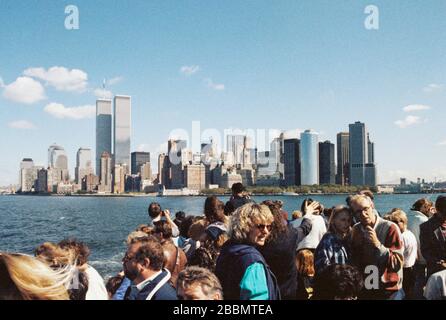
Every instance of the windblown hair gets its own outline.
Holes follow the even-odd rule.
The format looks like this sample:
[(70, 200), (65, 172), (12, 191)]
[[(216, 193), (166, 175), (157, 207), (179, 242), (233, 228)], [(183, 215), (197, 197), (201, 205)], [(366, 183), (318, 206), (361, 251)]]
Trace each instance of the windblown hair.
[(41, 245), (35, 249), (35, 254), (36, 258), (45, 263), (53, 269), (57, 269), (62, 268), (67, 265), (76, 265), (76, 252), (71, 248), (62, 248), (56, 244), (50, 242), (46, 242)]
[(72, 276), (72, 268), (61, 269), (58, 273), (52, 269), (43, 262), (34, 257), (28, 255), (0, 253), (0, 300), (68, 300), (69, 296), (66, 287), (69, 283)]
[(399, 209), (398, 209), (396, 210), (395, 210), (390, 213), (389, 214), (389, 220), (395, 223), (397, 223), (400, 221), (402, 221), (407, 227), (408, 221), (408, 219), (406, 214), (403, 210)]
[(237, 209), (231, 217), (228, 233), (229, 237), (233, 242), (240, 243), (244, 243), (248, 241), (249, 234), (253, 227), (254, 229), (257, 223), (263, 224), (264, 223), (270, 224), (274, 221), (274, 217), (267, 205), (262, 204), (248, 203)]
[(317, 274), (314, 283), (314, 293), (315, 291), (314, 299), (319, 300), (350, 299), (356, 299), (363, 287), (363, 279), (361, 274), (356, 267), (348, 265), (335, 264), (327, 267), (322, 272)]
[(349, 207), (344, 206), (340, 205), (333, 208), (330, 217), (329, 222), (329, 226), (328, 231), (334, 233), (336, 232), (334, 224), (335, 219), (342, 213), (347, 213), (351, 222), (353, 218), (352, 212), (351, 211)]
[(271, 233), (267, 240), (268, 242), (273, 241), (279, 237), (280, 235), (287, 234), (289, 231), (287, 224), (283, 217), (280, 205), (275, 201), (270, 200), (266, 200), (261, 203), (265, 205), (267, 205), (274, 217), (274, 221), (272, 223), (272, 228)]
[(179, 273), (177, 281), (177, 287), (187, 288), (193, 285), (199, 285), (206, 296), (209, 300), (212, 299), (212, 296), (218, 293), (223, 300), (223, 292), (222, 287), (217, 277), (210, 271), (204, 268), (199, 267), (195, 266), (191, 266), (186, 268), (186, 269)]
[(216, 196), (210, 196), (205, 200), (204, 211), (205, 216), (209, 223), (210, 224), (216, 222), (221, 222), (226, 223), (227, 219), (225, 215), (224, 210), (225, 206), (223, 202), (219, 200)]
[(425, 198), (420, 198), (422, 199), (418, 199), (412, 206), (411, 210), (418, 211), (420, 211), (423, 206), (427, 204), (431, 207), (435, 204), (431, 201)]
[(65, 239), (59, 242), (58, 244), (62, 249), (73, 250), (75, 251), (77, 264), (78, 266), (82, 266), (88, 262), (88, 258), (90, 254), (90, 250), (86, 244), (77, 240), (74, 238), (68, 238), (70, 239)]

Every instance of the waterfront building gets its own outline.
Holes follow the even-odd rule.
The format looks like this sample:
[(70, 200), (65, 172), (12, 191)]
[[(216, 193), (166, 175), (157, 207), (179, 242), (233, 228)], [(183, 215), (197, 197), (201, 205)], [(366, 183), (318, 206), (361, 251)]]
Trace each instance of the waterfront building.
[(98, 188), (98, 192), (103, 193), (111, 193), (112, 191), (113, 180), (112, 179), (112, 162), (111, 155), (107, 152), (103, 152), (101, 156), (100, 177), (100, 183)]
[(349, 132), (341, 132), (337, 134), (337, 170), (336, 183), (342, 185), (348, 185), (350, 182), (350, 176), (349, 169), (350, 171), (349, 165), (350, 167), (349, 160)]
[(226, 188), (230, 189), (234, 183), (242, 183), (242, 178), (240, 174), (238, 174), (231, 172), (228, 171), (221, 176), (221, 180), (220, 187), (222, 188)]
[(150, 163), (151, 161), (149, 152), (132, 152), (131, 155), (131, 174), (137, 174), (140, 172), (141, 166), (142, 166), (147, 163)]
[(126, 173), (128, 169), (127, 169), (125, 165), (115, 165), (114, 167), (113, 182), (113, 193), (117, 194), (121, 194), (125, 192)]
[(301, 167), (301, 185), (315, 185), (319, 184), (319, 156), (318, 137), (318, 133), (311, 130), (306, 130), (301, 133), (300, 151)]
[(285, 139), (284, 142), (284, 181), (286, 186), (292, 186), (301, 184), (301, 173), (300, 150), (300, 143), (301, 143), (299, 139)]
[(319, 142), (319, 184), (335, 184), (336, 169), (335, 158), (335, 146), (329, 140), (324, 142)]
[(202, 164), (188, 164), (184, 166), (184, 187), (190, 190), (196, 190), (201, 191), (201, 190), (206, 188), (206, 181), (205, 166)]
[(111, 155), (112, 153), (112, 101), (108, 99), (98, 99), (96, 102), (96, 175), (100, 176), (101, 170), (101, 157), (104, 152), (106, 152)]
[(82, 178), (82, 184), (81, 189), (84, 191), (89, 192), (93, 192), (98, 191), (98, 187), (100, 183), (100, 178), (97, 176), (91, 173)]
[(77, 184), (81, 184), (82, 180), (85, 176), (93, 173), (92, 160), (91, 161), (92, 155), (91, 149), (87, 148), (79, 148), (77, 152), (76, 161), (75, 176), (75, 180)]
[(31, 192), (36, 190), (38, 176), (38, 172), (43, 168), (39, 166), (35, 166), (33, 160), (30, 158), (24, 158), (20, 164), (19, 178), (20, 184), (20, 190), (23, 192)]
[(52, 182), (56, 185), (60, 182), (69, 181), (68, 158), (65, 149), (61, 146), (54, 144), (49, 147), (48, 152), (48, 167), (53, 168), (57, 172), (54, 176), (57, 180)]
[[(350, 169), (350, 185), (361, 185), (376, 186), (376, 166), (374, 162), (375, 158), (374, 151), (374, 145), (370, 140), (365, 124), (358, 121), (353, 124), (349, 124), (349, 129), (350, 143), (349, 147)], [(369, 151), (369, 146), (371, 150)]]
[(131, 97), (129, 96), (118, 95), (114, 97), (114, 127), (113, 125), (114, 133), (113, 145), (114, 159), (114, 165), (120, 165), (126, 170), (125, 174), (130, 173), (131, 163), (130, 155), (131, 141)]
[(232, 155), (232, 160), (234, 165), (238, 166), (242, 165), (245, 161), (249, 161), (249, 159), (244, 160), (244, 151), (246, 143), (247, 143), (245, 135), (227, 135), (227, 152)]

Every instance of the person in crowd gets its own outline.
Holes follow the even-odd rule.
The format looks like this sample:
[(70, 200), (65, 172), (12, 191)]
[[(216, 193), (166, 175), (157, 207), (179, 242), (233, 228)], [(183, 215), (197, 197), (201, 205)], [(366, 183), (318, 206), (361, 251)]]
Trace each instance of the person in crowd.
[(354, 214), (361, 220), (353, 226), (351, 237), (352, 241), (352, 261), (353, 265), (357, 266), (362, 273), (369, 275), (369, 267), (374, 265), (377, 269), (379, 282), (376, 286), (363, 290), (363, 297), (367, 299), (402, 299), (403, 253), (403, 241), (398, 226), (391, 222), (383, 219), (377, 214), (372, 201), (368, 196), (360, 195), (354, 195), (351, 200), (351, 207)]
[(446, 270), (442, 270), (431, 275), (428, 280), (425, 289), (424, 293), (424, 297), (428, 300), (446, 300)]
[(70, 282), (72, 278), (72, 270), (68, 269), (56, 271), (52, 269), (45, 263), (34, 257), (26, 255), (13, 253), (0, 253), (0, 300), (69, 300), (69, 294), (66, 287)]
[(206, 232), (207, 223), (205, 218), (200, 217), (195, 217), (194, 222), (190, 227), (188, 232), (189, 238), (185, 242), (183, 248), (184, 251), (188, 260), (193, 255), (195, 250), (201, 246), (202, 242), (206, 236), (205, 232)]
[(296, 300), (307, 300), (311, 298), (313, 294), (313, 282), (315, 274), (314, 265), (314, 255), (312, 251), (307, 249), (303, 249), (298, 251), (296, 256), (297, 278), (297, 287)]
[(410, 210), (407, 214), (408, 222), (407, 228), (413, 233), (416, 239), (418, 252), (417, 253), (417, 259), (414, 266), (414, 274), (415, 280), (413, 291), (413, 298), (418, 300), (423, 299), (423, 290), (425, 286), (427, 281), (427, 277), (426, 275), (427, 271), (426, 262), (425, 258), (421, 255), (420, 232), (420, 225), (425, 222), (434, 214), (435, 208), (433, 202), (425, 198), (422, 198), (415, 201)]
[(151, 202), (148, 208), (148, 212), (149, 216), (151, 219), (151, 226), (153, 226), (154, 222), (161, 220), (165, 220), (166, 221), (171, 225), (173, 237), (175, 238), (179, 236), (179, 231), (178, 227), (172, 220), (170, 216), (170, 211), (168, 210), (162, 210), (160, 204), (156, 202)]
[(137, 231), (143, 232), (148, 235), (152, 233), (153, 231), (153, 226), (150, 226), (146, 224), (142, 224), (140, 225), (134, 230)]
[(287, 225), (287, 221), (283, 216), (279, 205), (271, 200), (263, 201), (263, 204), (267, 205), (271, 211), (274, 217), (271, 233), (264, 246), (259, 248), (267, 263), (276, 277), (280, 290), (282, 300), (293, 300), (296, 298), (297, 284), (296, 254), (297, 245), (311, 230), (312, 226), (310, 220), (306, 219), (297, 229)]
[(414, 235), (411, 231), (407, 229), (408, 220), (405, 212), (400, 209), (397, 209), (389, 214), (389, 220), (395, 223), (399, 228), (401, 233), (404, 246), (404, 250), (403, 255), (404, 259), (403, 268), (403, 289), (405, 293), (406, 299), (413, 299), (413, 290), (415, 282), (414, 266), (417, 256), (417, 241)]
[(227, 216), (231, 216), (234, 212), (236, 210), (233, 203), (229, 201), (227, 201), (224, 208), (224, 214)]
[(122, 283), (125, 278), (123, 273), (121, 273), (117, 275), (109, 278), (106, 283), (106, 285), (105, 285), (109, 296), (109, 300), (113, 300), (113, 297), (117, 291), (120, 287)]
[(220, 252), (215, 248), (211, 246), (201, 246), (196, 249), (194, 253), (188, 261), (187, 266), (195, 266), (205, 268), (211, 271), (211, 272), (215, 272), (216, 265), (218, 256)]
[(262, 255), (256, 248), (263, 246), (271, 231), (274, 218), (269, 208), (265, 205), (260, 205), (253, 203), (247, 203), (237, 209), (231, 217), (229, 232), (229, 239), (223, 246), (218, 257), (216, 267), (216, 274), (222, 285), (225, 299), (240, 300), (276, 300), (280, 299), (280, 291), (275, 277)]
[(160, 239), (165, 257), (165, 263), (164, 267), (171, 273), (171, 283), (175, 286), (176, 282), (179, 272), (183, 270), (186, 266), (187, 260), (186, 256), (182, 249), (178, 248), (173, 242), (172, 237), (172, 230), (170, 225), (165, 221), (160, 221), (154, 222), (155, 226), (154, 234)]
[(189, 238), (189, 230), (192, 224), (197, 221), (197, 217), (191, 216), (193, 215), (189, 215), (184, 218), (179, 226), (179, 230), (178, 245), (180, 248), (184, 250), (186, 242)]
[(328, 232), (323, 236), (315, 252), (315, 271), (317, 275), (325, 268), (334, 264), (350, 264), (350, 250), (349, 237), (351, 229), (352, 214), (349, 208), (345, 206), (338, 206), (333, 208), (331, 216), (330, 216)]
[[(128, 246), (132, 241), (133, 239), (138, 238), (143, 238), (148, 236), (149, 234), (146, 233), (142, 231), (132, 231), (127, 237), (126, 242)], [(150, 233), (153, 233), (153, 229), (152, 232)]]
[(183, 211), (179, 211), (175, 213), (175, 219), (173, 221), (179, 228), (182, 222), (186, 217), (186, 213)]
[(234, 183), (231, 188), (232, 194), (231, 198), (228, 202), (232, 204), (232, 208), (235, 210), (240, 207), (247, 203), (253, 202), (253, 201), (249, 196), (247, 193), (245, 188), (242, 183)]
[(63, 270), (72, 270), (72, 278), (67, 289), (69, 294), (70, 300), (86, 300), (86, 295), (88, 291), (89, 285), (88, 275), (86, 274), (85, 265), (81, 266), (77, 265), (78, 258), (76, 251), (72, 248), (62, 248), (56, 244), (50, 242), (46, 242), (36, 248), (35, 253), (36, 258), (45, 263), (51, 268), (57, 272)]
[(446, 269), (446, 196), (438, 196), (435, 203), (436, 213), (427, 221), (420, 225), (420, 235), (421, 255), (425, 258), (427, 266), (427, 276), (429, 277), (434, 273)]
[(210, 196), (205, 200), (204, 209), (204, 213), (206, 221), (208, 226), (213, 225), (225, 225), (225, 227), (228, 223), (228, 219), (226, 215), (224, 213), (224, 203), (221, 201), (215, 196)]
[(312, 299), (317, 300), (357, 300), (364, 285), (363, 278), (359, 271), (356, 267), (346, 264), (331, 264), (315, 276), (314, 283), (314, 294)]
[(323, 211), (323, 206), (318, 202), (311, 199), (305, 199), (302, 204), (301, 209), (304, 215), (304, 218), (310, 220), (312, 227), (310, 232), (298, 245), (297, 250), (308, 249), (314, 252), (323, 236), (327, 230), (326, 224), (324, 219), (321, 215)]
[(290, 226), (296, 229), (299, 227), (302, 222), (303, 218), (302, 213), (300, 210), (294, 210), (292, 214), (292, 220), (289, 222)]
[(73, 238), (69, 239), (64, 239), (57, 244), (63, 249), (72, 249), (76, 254), (76, 264), (78, 268), (86, 273), (88, 280), (88, 290), (86, 294), (86, 300), (108, 300), (108, 294), (102, 277), (95, 268), (88, 264), (88, 258), (90, 254), (90, 250), (87, 245)]
[(177, 295), (180, 300), (223, 300), (223, 293), (221, 285), (217, 277), (212, 272), (207, 269), (194, 266), (191, 266), (180, 272), (177, 282)]
[(142, 239), (136, 239), (130, 245), (123, 260), (124, 273), (126, 277), (132, 281), (132, 285), (127, 290), (125, 296), (125, 300), (177, 300), (176, 291), (170, 283), (171, 276), (169, 271), (163, 267), (165, 263), (165, 257), (161, 243), (155, 236), (149, 236)]

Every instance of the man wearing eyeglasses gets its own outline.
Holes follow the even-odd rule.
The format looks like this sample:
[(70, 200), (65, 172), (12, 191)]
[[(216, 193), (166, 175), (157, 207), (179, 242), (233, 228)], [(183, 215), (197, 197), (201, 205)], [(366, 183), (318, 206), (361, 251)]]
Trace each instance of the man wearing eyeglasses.
[(123, 260), (123, 264), (125, 276), (131, 280), (132, 284), (128, 289), (125, 295), (125, 300), (177, 300), (176, 291), (170, 283), (171, 274), (168, 270), (163, 268), (165, 259), (162, 246), (158, 239), (150, 237), (136, 239), (130, 244)]
[(360, 221), (354, 225), (352, 231), (352, 259), (354, 263), (364, 274), (365, 279), (372, 275), (370, 270), (378, 270), (379, 276), (379, 286), (365, 287), (362, 298), (371, 299), (401, 299), (403, 264), (403, 243), (400, 231), (397, 225), (389, 221), (383, 219), (375, 212), (373, 203), (371, 199), (364, 195), (356, 195), (351, 198), (351, 208)]

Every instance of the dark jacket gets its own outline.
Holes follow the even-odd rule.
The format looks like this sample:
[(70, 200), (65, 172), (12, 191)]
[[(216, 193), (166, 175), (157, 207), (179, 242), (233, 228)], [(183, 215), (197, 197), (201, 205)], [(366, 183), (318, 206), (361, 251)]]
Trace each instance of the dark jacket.
[(273, 240), (267, 243), (259, 249), (277, 279), (278, 284), (280, 288), (281, 296), (283, 300), (296, 300), (297, 284), (297, 270), (295, 262), (297, 245), (311, 230), (311, 223), (308, 219), (304, 219), (300, 227), (296, 229), (288, 225), (288, 231), (279, 235)]
[(269, 296), (269, 300), (280, 300), (280, 293), (276, 278), (263, 257), (257, 249), (251, 245), (239, 244), (228, 241), (222, 248), (217, 261), (215, 273), (220, 280), (223, 290), (223, 296), (225, 300), (240, 300), (241, 293), (240, 290), (240, 283), (247, 268), (254, 263), (259, 263), (263, 264), (265, 270)]
[(253, 200), (247, 197), (232, 196), (228, 202), (231, 204), (234, 209), (235, 210), (240, 207), (244, 205), (245, 204), (249, 203), (254, 202)]
[(132, 287), (129, 287), (125, 295), (125, 300), (146, 300), (150, 293), (151, 294), (153, 290), (157, 290), (153, 295), (150, 300), (177, 300), (177, 296), (176, 291), (170, 283), (169, 281), (165, 282), (163, 285), (158, 288), (156, 288), (159, 283), (166, 280), (170, 280), (170, 273), (164, 269), (163, 269), (162, 273), (158, 275), (155, 279), (146, 284), (144, 288), (134, 297), (129, 297)]
[(428, 277), (432, 274), (439, 271), (446, 269), (437, 263), (442, 260), (446, 261), (446, 239), (443, 237), (441, 229), (441, 220), (436, 213), (432, 218), (425, 222), (420, 225), (420, 239), (421, 255), (425, 258), (427, 266)]

